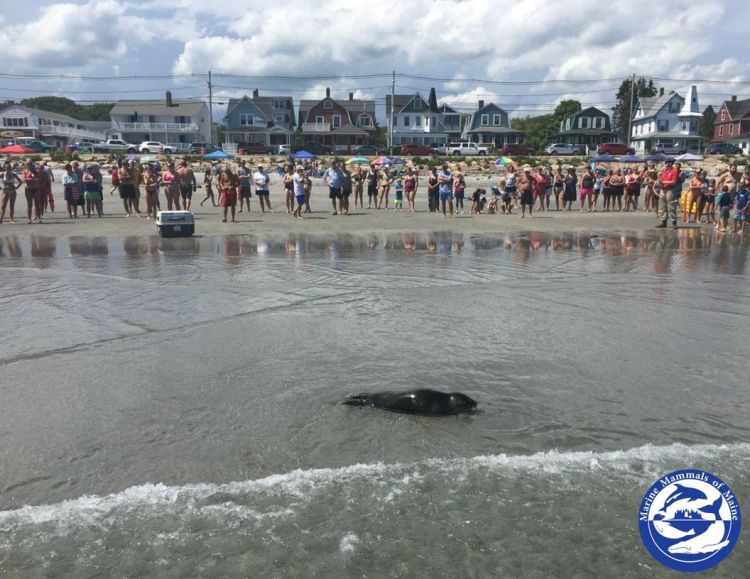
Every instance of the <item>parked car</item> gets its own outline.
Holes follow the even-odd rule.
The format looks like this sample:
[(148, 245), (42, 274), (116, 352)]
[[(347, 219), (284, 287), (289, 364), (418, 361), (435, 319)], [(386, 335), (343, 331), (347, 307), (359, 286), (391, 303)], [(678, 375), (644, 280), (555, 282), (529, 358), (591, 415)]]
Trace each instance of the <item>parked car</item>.
[(117, 153), (120, 152), (137, 153), (139, 149), (139, 144), (127, 143), (126, 141), (119, 139), (109, 139), (104, 143), (99, 145), (98, 148), (101, 148), (103, 152)]
[(66, 146), (66, 152), (104, 152), (101, 144), (93, 142), (88, 140), (82, 139), (82, 140), (70, 143)]
[(579, 154), (579, 149), (574, 145), (562, 143), (554, 143), (547, 146), (544, 151), (548, 155), (574, 155)]
[(433, 155), (437, 152), (432, 148), (426, 145), (414, 144), (410, 144), (408, 143), (401, 146), (401, 155), (417, 155), (422, 156), (429, 155)]
[(441, 154), (455, 156), (471, 156), (475, 155), (484, 156), (488, 155), (494, 146), (490, 144), (467, 142), (454, 142), (447, 145), (447, 146), (438, 148), (438, 152)]
[(150, 141), (143, 141), (139, 146), (139, 152), (147, 154), (152, 153), (175, 154), (173, 153), (177, 152), (176, 147), (170, 145), (166, 145), (160, 142)]
[(535, 154), (534, 148), (524, 144), (509, 144), (504, 145), (502, 149), (502, 155), (531, 155)]
[(250, 142), (242, 142), (237, 144), (237, 152), (243, 152), (247, 155), (253, 155), (257, 154), (261, 155), (274, 154), (276, 150), (275, 146), (268, 146), (262, 143)]
[(612, 142), (608, 143), (602, 143), (598, 145), (597, 149), (597, 153), (601, 155), (603, 154), (618, 155), (630, 155), (635, 154), (635, 149), (627, 146), (628, 145), (621, 143)]
[(47, 153), (54, 148), (53, 146), (36, 139), (24, 140), (17, 139), (17, 144), (22, 145), (28, 147), (32, 149), (38, 153)]
[(283, 155), (288, 156), (291, 152), (291, 146), (287, 144), (282, 144), (277, 146), (277, 152), (279, 155)]
[(678, 154), (682, 154), (686, 153), (686, 147), (680, 145), (673, 141), (657, 141), (656, 144), (652, 150), (652, 153), (660, 153), (670, 155)]
[(708, 154), (743, 154), (743, 150), (738, 146), (732, 143), (724, 142), (712, 142), (707, 145), (706, 152)]
[(292, 146), (291, 150), (292, 154), (303, 150), (316, 155), (328, 155), (332, 154), (332, 148), (331, 146), (318, 143), (314, 142), (309, 142), (302, 145), (296, 145)]
[(385, 153), (373, 145), (362, 145), (352, 149), (352, 154), (362, 156), (376, 156)]

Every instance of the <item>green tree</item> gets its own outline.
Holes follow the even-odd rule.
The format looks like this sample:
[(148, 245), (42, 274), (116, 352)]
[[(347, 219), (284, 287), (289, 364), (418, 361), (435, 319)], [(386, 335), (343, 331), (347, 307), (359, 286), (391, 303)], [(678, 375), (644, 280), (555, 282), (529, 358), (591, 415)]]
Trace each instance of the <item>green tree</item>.
[(579, 101), (570, 99), (562, 101), (557, 105), (553, 113), (544, 115), (534, 116), (529, 116), (513, 119), (513, 128), (524, 132), (525, 136), (525, 142), (531, 147), (538, 151), (542, 151), (547, 145), (555, 141), (555, 137), (559, 132), (560, 123), (568, 117), (581, 111), (582, 107)]
[(704, 111), (699, 126), (699, 133), (701, 137), (709, 141), (713, 139), (714, 129), (714, 122), (716, 117), (716, 113), (711, 105), (708, 105)]
[(655, 97), (658, 91), (654, 84), (652, 79), (646, 79), (641, 77), (637, 79), (633, 88), (633, 96), (636, 97), (631, 100), (631, 91), (632, 79), (628, 78), (622, 82), (616, 94), (616, 104), (613, 108), (612, 125), (622, 141), (627, 143), (629, 123), (635, 110), (637, 98), (644, 97)]
[(106, 121), (110, 120), (110, 111), (113, 106), (113, 103), (96, 103), (89, 105), (81, 105), (70, 99), (64, 97), (50, 96), (41, 96), (21, 100), (21, 104), (29, 107), (51, 112), (68, 115), (79, 120), (90, 121)]

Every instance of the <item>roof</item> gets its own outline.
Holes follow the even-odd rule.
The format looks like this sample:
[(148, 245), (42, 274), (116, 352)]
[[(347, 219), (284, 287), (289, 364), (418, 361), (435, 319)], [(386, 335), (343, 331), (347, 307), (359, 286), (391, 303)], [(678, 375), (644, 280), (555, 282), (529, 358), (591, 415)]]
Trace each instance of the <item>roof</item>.
[[(397, 95), (399, 94), (393, 96), (393, 107), (394, 113), (398, 113), (413, 98), (415, 94), (407, 95)], [(386, 94), (386, 103), (385, 108), (387, 115), (390, 111), (391, 101), (391, 94)]]
[[(275, 114), (281, 114), (280, 111), (284, 110), (289, 117), (289, 123), (291, 127), (295, 125), (293, 106), (293, 101), (291, 96), (260, 96), (252, 98), (246, 95), (241, 98), (230, 98), (228, 102), (227, 110), (224, 117), (228, 117), (237, 106), (243, 102), (249, 102), (255, 105), (264, 115), (266, 119), (271, 120)], [(272, 107), (274, 101), (281, 101), (289, 102), (289, 107), (282, 109)]]
[[(4, 112), (8, 109), (17, 108), (26, 111), (28, 114), (47, 119), (62, 121), (67, 123), (82, 124), (88, 123), (86, 121), (82, 121), (68, 115), (43, 110), (29, 107), (19, 104), (14, 104), (7, 107), (0, 112)], [(110, 125), (112, 123), (109, 122), (106, 124)]]
[(111, 115), (129, 115), (136, 111), (141, 113), (142, 111), (150, 115), (172, 115), (176, 114), (191, 115), (195, 115), (200, 113), (207, 104), (201, 100), (192, 100), (188, 101), (173, 100), (173, 107), (167, 107), (164, 99), (156, 100), (124, 100), (117, 102), (110, 112)]
[(444, 104), (439, 107), (439, 112), (443, 113), (444, 114), (460, 114), (455, 109), (446, 104)]
[[(734, 101), (730, 100), (722, 102), (727, 110), (732, 120), (739, 120), (750, 114), (750, 99), (745, 99), (744, 100)], [(717, 122), (720, 123), (719, 119), (721, 115), (717, 115)]]
[(682, 98), (679, 94), (672, 91), (669, 92), (662, 95), (654, 97), (639, 97), (638, 101), (643, 114), (642, 118), (654, 116), (658, 112), (675, 96)]
[(559, 134), (568, 136), (573, 134), (588, 135), (601, 135), (616, 134), (616, 131), (609, 130), (601, 128), (590, 128), (584, 129), (572, 128), (569, 130), (565, 130), (560, 132)]
[(655, 131), (651, 133), (633, 136), (632, 135), (631, 140), (659, 139), (701, 139), (702, 137), (696, 134), (691, 135), (679, 132), (661, 132)]
[(478, 134), (483, 133), (500, 134), (517, 133), (521, 133), (524, 131), (516, 130), (511, 128), (498, 126), (481, 126), (474, 129), (466, 130), (465, 133), (471, 133)]

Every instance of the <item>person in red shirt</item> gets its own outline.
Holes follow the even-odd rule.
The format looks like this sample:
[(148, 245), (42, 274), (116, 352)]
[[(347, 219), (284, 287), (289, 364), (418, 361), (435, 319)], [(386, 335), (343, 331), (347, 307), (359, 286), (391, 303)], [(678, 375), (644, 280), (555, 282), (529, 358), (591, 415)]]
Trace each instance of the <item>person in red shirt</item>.
[(675, 168), (673, 160), (666, 160), (665, 167), (659, 176), (659, 181), (661, 188), (658, 201), (658, 213), (662, 223), (656, 226), (658, 228), (666, 228), (668, 216), (672, 221), (673, 227), (677, 229), (677, 204), (679, 201), (679, 197), (676, 193), (677, 182), (679, 177), (679, 171)]

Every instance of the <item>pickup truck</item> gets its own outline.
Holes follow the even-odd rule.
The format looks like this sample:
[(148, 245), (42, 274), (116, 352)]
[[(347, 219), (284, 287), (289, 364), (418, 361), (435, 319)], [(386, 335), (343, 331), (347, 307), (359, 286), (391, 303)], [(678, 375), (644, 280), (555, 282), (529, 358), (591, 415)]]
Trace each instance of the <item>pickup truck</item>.
[(99, 146), (105, 151), (114, 153), (117, 152), (121, 152), (134, 153), (138, 152), (139, 145), (135, 144), (128, 143), (122, 140), (118, 139), (108, 139), (105, 143)]
[(466, 142), (453, 142), (455, 143), (450, 143), (446, 146), (442, 146), (438, 148), (438, 152), (443, 155), (460, 156), (470, 156), (475, 155), (484, 156), (489, 155), (493, 145), (489, 144)]

